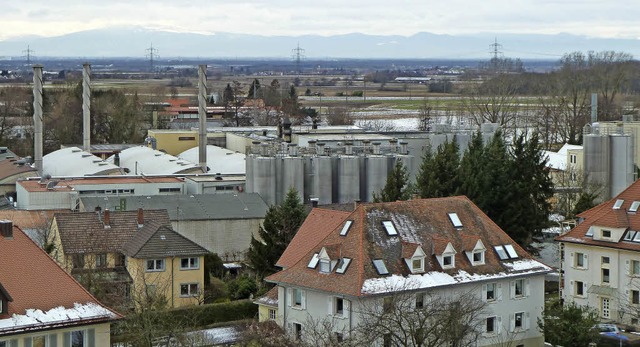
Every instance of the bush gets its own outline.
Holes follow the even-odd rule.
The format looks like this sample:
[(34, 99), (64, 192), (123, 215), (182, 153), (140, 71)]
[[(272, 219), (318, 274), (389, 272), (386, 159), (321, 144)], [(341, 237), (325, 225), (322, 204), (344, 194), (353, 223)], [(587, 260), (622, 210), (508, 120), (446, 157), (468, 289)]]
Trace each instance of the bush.
[(363, 97), (364, 93), (365, 92), (358, 90), (360, 91), (354, 91), (352, 92), (352, 96), (357, 97)]
[(249, 298), (251, 295), (256, 293), (258, 288), (255, 279), (251, 278), (247, 276), (241, 276), (229, 282), (228, 285), (229, 295), (232, 300), (236, 300), (245, 299)]

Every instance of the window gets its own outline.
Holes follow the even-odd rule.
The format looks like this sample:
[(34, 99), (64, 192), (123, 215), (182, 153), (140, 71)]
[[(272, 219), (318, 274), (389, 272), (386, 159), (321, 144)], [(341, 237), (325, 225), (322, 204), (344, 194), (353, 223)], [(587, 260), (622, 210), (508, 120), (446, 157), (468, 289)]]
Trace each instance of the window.
[(293, 289), (293, 306), (296, 307), (302, 307), (303, 305), (303, 299), (304, 293), (303, 295), (303, 290), (297, 289)]
[(336, 273), (341, 274), (345, 273), (351, 261), (351, 259), (345, 257), (340, 260), (337, 266)]
[(382, 223), (386, 231), (389, 236), (397, 236), (398, 234), (393, 222), (389, 221), (382, 221)]
[(157, 289), (156, 285), (151, 284), (147, 284), (145, 287), (146, 296), (151, 299), (155, 298), (157, 290)]
[(524, 312), (519, 312), (514, 314), (514, 325), (515, 329), (520, 329), (524, 328)]
[(608, 284), (610, 281), (610, 270), (606, 268), (603, 268), (602, 271), (602, 283)]
[(611, 231), (609, 230), (602, 230), (602, 238), (611, 238)]
[(376, 269), (377, 273), (380, 275), (388, 275), (389, 273), (383, 260), (381, 259), (376, 259), (372, 260), (373, 264)]
[(570, 154), (570, 163), (572, 164), (576, 164), (577, 160), (577, 156), (574, 154)]
[(99, 254), (96, 254), (96, 267), (99, 268), (107, 267), (107, 254), (103, 253)]
[(484, 263), (484, 252), (482, 251), (476, 251), (478, 252), (474, 252), (472, 256), (473, 262), (474, 264), (479, 263)]
[(412, 272), (420, 272), (424, 271), (424, 257), (416, 257), (412, 258)]
[(640, 291), (636, 290), (631, 290), (631, 303), (636, 305), (640, 304)]
[(490, 317), (487, 317), (486, 322), (486, 328), (485, 332), (488, 334), (492, 334), (497, 332), (496, 317), (494, 316)]
[(116, 267), (121, 266), (126, 266), (126, 257), (123, 255), (125, 254), (117, 254), (115, 260), (115, 265)]
[(34, 347), (45, 347), (47, 346), (46, 341), (46, 337), (48, 336), (42, 335), (40, 336), (38, 336), (32, 337), (32, 342), (31, 346)]
[(449, 255), (445, 255), (444, 257), (443, 255), (443, 267), (449, 267), (453, 266), (453, 256)]
[(71, 334), (71, 347), (84, 347), (84, 331), (80, 330), (78, 331), (72, 331)]
[(624, 200), (622, 199), (617, 199), (613, 207), (613, 209), (620, 209), (622, 205), (624, 202)]
[(500, 260), (505, 260), (509, 258), (503, 246), (501, 245), (496, 245), (498, 246), (494, 246), (494, 248), (496, 251)]
[(576, 281), (575, 284), (575, 295), (579, 296), (583, 296), (584, 294), (584, 283), (581, 281)]
[(147, 272), (160, 271), (164, 271), (165, 269), (165, 263), (164, 259), (148, 259), (147, 262), (146, 266), (146, 270)]
[(609, 264), (610, 262), (610, 258), (608, 257), (604, 257), (604, 255), (601, 259), (602, 264)]
[(423, 293), (419, 293), (417, 294), (416, 295), (416, 302), (415, 307), (418, 308), (424, 308), (425, 302), (425, 294)]
[(330, 273), (331, 269), (330, 262), (330, 260), (326, 259), (320, 259), (319, 264), (320, 262), (320, 272), (323, 273)]
[(525, 292), (524, 291), (524, 287), (525, 283), (524, 279), (519, 279), (514, 281), (514, 295), (516, 298), (521, 297), (523, 297)]
[(298, 323), (293, 323), (293, 330), (294, 336), (296, 340), (301, 340), (302, 330), (302, 325)]
[(179, 136), (178, 140), (181, 141), (194, 141), (195, 139), (195, 137), (193, 136)]
[(454, 212), (455, 213), (448, 213), (449, 218), (452, 224), (456, 229), (461, 228), (463, 227), (461, 220), (460, 220), (458, 215)]
[(319, 261), (319, 255), (318, 253), (314, 253), (314, 254), (309, 262), (307, 267), (310, 268), (315, 268), (317, 265)]
[(179, 267), (183, 270), (188, 269), (186, 270), (195, 269), (199, 269), (199, 258), (197, 257), (189, 257), (187, 258), (181, 258), (181, 267)]
[(496, 283), (488, 283), (487, 285), (486, 283), (485, 299), (488, 301), (492, 301), (496, 300)]
[(353, 222), (352, 220), (347, 220), (344, 225), (342, 229), (341, 228), (340, 236), (346, 236), (348, 233), (351, 226)]
[(583, 253), (575, 253), (575, 267), (581, 268), (585, 267), (585, 254)]
[(630, 271), (630, 275), (632, 275), (636, 276), (640, 275), (640, 261), (636, 260), (632, 260), (631, 262)]
[(337, 297), (335, 299), (335, 305), (334, 314), (337, 315), (343, 315), (344, 313), (344, 299)]
[(271, 320), (275, 320), (276, 318), (276, 310), (274, 309), (269, 309), (268, 312), (270, 321)]
[(515, 250), (515, 249), (512, 244), (505, 244), (504, 247), (507, 253), (511, 259), (517, 259), (518, 257), (517, 253)]
[(5, 313), (4, 308), (5, 308), (4, 301), (1, 297), (0, 299), (0, 314), (1, 314)]
[(84, 255), (82, 254), (73, 254), (72, 257), (72, 264), (73, 268), (77, 269), (84, 268)]
[(199, 293), (199, 287), (198, 283), (189, 283), (185, 284), (181, 284), (180, 287), (180, 295), (181, 297), (192, 296), (197, 296)]

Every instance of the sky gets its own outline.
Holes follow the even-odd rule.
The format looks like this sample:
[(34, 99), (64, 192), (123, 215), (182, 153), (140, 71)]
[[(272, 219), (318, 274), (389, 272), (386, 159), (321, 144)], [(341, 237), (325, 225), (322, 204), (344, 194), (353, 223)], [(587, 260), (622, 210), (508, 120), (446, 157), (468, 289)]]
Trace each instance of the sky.
[(640, 3), (636, 0), (451, 0), (444, 1), (424, 0), (226, 0), (111, 0), (107, 1), (87, 0), (21, 0), (2, 5), (0, 40), (30, 35), (57, 36), (80, 31), (113, 27), (132, 26), (175, 31), (213, 34), (223, 32), (276, 36), (280, 35), (293, 36), (312, 34), (326, 36), (351, 33), (409, 36), (421, 32), (456, 35), (482, 33), (549, 34), (566, 33), (591, 37), (640, 39)]

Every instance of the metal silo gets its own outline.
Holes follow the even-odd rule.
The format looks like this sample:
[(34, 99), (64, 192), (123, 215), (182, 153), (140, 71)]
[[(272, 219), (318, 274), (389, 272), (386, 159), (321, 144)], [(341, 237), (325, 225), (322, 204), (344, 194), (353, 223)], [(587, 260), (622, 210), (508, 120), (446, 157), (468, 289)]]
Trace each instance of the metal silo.
[(610, 162), (611, 166), (610, 177), (611, 197), (616, 196), (634, 182), (634, 169), (633, 140), (630, 135), (617, 134), (617, 135), (610, 135), (611, 143)]
[(276, 168), (276, 158), (269, 156), (256, 156), (251, 159), (252, 164), (252, 168), (251, 172), (253, 177), (252, 181), (253, 185), (247, 185), (247, 191), (258, 193), (263, 199), (267, 205), (273, 205), (277, 204), (276, 197), (276, 179), (277, 175)]
[(370, 202), (373, 201), (373, 193), (379, 194), (386, 184), (388, 172), (388, 158), (382, 155), (371, 155), (366, 158), (366, 194), (364, 201)]
[(351, 156), (343, 155), (338, 158), (338, 203), (345, 203), (352, 202), (360, 199), (360, 181), (359, 158), (355, 156)]
[(332, 158), (328, 156), (316, 156), (311, 159), (312, 175), (312, 195), (317, 198), (320, 205), (328, 204), (332, 204), (333, 195), (334, 175), (332, 165)]
[(300, 157), (289, 156), (285, 157), (277, 158), (277, 168), (278, 176), (277, 181), (276, 200), (278, 204), (283, 201), (290, 188), (295, 188), (301, 198), (304, 196), (304, 158)]
[(602, 197), (605, 199), (611, 198), (609, 169), (610, 161), (610, 143), (608, 135), (589, 134), (585, 134), (583, 139), (584, 147), (584, 173), (589, 182), (595, 184), (602, 186), (604, 189)]

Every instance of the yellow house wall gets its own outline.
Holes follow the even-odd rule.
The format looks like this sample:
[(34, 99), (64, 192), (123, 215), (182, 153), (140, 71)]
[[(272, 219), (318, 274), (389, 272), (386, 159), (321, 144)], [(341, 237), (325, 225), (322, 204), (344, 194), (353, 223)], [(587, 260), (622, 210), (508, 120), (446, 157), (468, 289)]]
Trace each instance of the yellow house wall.
[(26, 346), (26, 343), (34, 337), (42, 336), (46, 336), (47, 341), (45, 346), (51, 346), (49, 339), (51, 335), (55, 335), (56, 342), (56, 346), (64, 346), (64, 333), (73, 331), (82, 330), (95, 329), (95, 347), (110, 347), (110, 323), (103, 323), (101, 324), (96, 324), (70, 328), (64, 329), (58, 329), (45, 331), (34, 333), (29, 333), (14, 335), (7, 337), (0, 337), (0, 342), (16, 340), (17, 342), (17, 347), (21, 347)]
[(49, 233), (47, 237), (47, 243), (53, 244), (53, 250), (50, 255), (65, 271), (70, 272), (71, 264), (67, 264), (66, 258), (64, 254), (60, 237), (57, 224), (57, 220), (54, 219), (50, 227)]
[(155, 285), (157, 295), (163, 295), (167, 300), (167, 304), (171, 307), (177, 307), (198, 304), (201, 298), (200, 296), (192, 297), (180, 297), (180, 285), (186, 283), (197, 283), (201, 293), (204, 288), (204, 257), (199, 255), (199, 269), (185, 270), (180, 269), (180, 257), (171, 257), (165, 258), (165, 271), (146, 272), (146, 259), (128, 258), (127, 268), (134, 282), (134, 286), (132, 291), (132, 295), (143, 296), (147, 285)]
[(259, 322), (264, 322), (270, 320), (269, 315), (269, 310), (275, 310), (276, 312), (276, 318), (277, 316), (277, 308), (275, 307), (268, 306), (262, 305), (258, 305), (259, 311), (258, 310), (259, 318)]
[[(156, 138), (156, 150), (163, 150), (167, 153), (175, 156), (191, 148), (198, 146), (199, 139), (199, 135), (197, 131), (168, 131), (148, 130), (148, 136)], [(180, 137), (193, 137), (193, 140), (180, 140)]]

